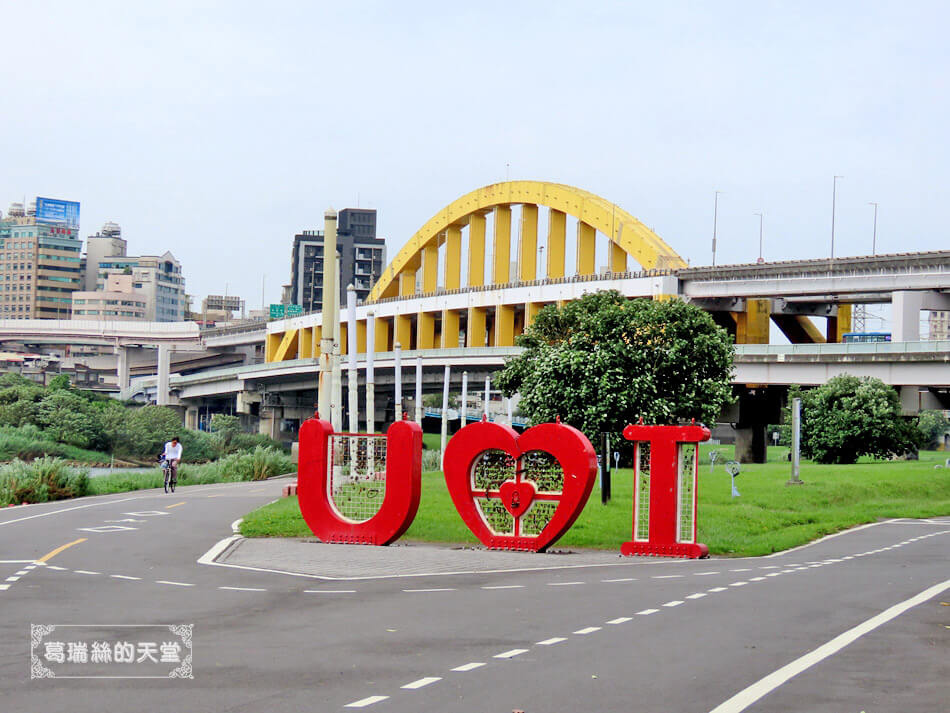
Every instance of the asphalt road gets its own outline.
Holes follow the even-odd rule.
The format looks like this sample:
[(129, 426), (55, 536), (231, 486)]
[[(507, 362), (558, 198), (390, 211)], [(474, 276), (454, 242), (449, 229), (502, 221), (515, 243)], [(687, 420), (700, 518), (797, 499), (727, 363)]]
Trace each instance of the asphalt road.
[[(281, 481), (186, 487), (171, 495), (150, 491), (0, 510), (0, 711), (53, 712), (175, 710), (221, 712), (343, 711), (358, 707), (382, 713), (436, 711), (556, 713), (570, 711), (652, 711), (734, 713), (738, 711), (945, 712), (950, 698), (950, 518), (889, 522), (852, 531), (773, 558), (647, 562), (571, 569), (339, 581), (197, 564), (199, 558), (231, 532), (231, 522), (280, 494)], [(194, 624), (194, 679), (30, 679), (30, 623), (99, 625)]]

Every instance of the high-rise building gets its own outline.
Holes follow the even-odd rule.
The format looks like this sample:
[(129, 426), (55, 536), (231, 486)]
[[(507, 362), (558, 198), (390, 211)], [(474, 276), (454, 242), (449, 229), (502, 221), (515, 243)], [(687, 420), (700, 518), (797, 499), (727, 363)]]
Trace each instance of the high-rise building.
[(113, 257), (123, 257), (127, 255), (127, 241), (122, 238), (120, 226), (111, 221), (105, 223), (102, 229), (94, 235), (87, 236), (86, 246), (84, 288), (87, 291), (96, 290), (98, 281), (98, 267), (100, 261)]
[(12, 203), (5, 218), (0, 219), (0, 317), (19, 319), (69, 319), (71, 311), (71, 294), (84, 287), (81, 263), (81, 241), (79, 237), (79, 203), (39, 197), (25, 206), (21, 203)]
[(104, 290), (84, 291), (75, 291), (72, 296), (72, 320), (121, 321), (145, 321), (147, 304), (144, 295), (133, 287), (133, 274), (110, 274), (107, 278)]
[(186, 302), (185, 281), (181, 273), (181, 265), (169, 251), (160, 256), (117, 256), (104, 258), (98, 262), (96, 290), (105, 291), (108, 277), (115, 274), (131, 275), (133, 290), (145, 298), (147, 320), (161, 322), (183, 321)]
[[(386, 261), (385, 240), (376, 237), (376, 211), (365, 209), (343, 209), (338, 216), (337, 252), (340, 258), (340, 305), (346, 305), (346, 287), (352, 283), (355, 287), (358, 301), (364, 301), (381, 273)], [(324, 264), (324, 236), (322, 230), (305, 230), (295, 236), (292, 252), (291, 294), (293, 303), (301, 305), (305, 311), (320, 311), (322, 307), (322, 295)]]

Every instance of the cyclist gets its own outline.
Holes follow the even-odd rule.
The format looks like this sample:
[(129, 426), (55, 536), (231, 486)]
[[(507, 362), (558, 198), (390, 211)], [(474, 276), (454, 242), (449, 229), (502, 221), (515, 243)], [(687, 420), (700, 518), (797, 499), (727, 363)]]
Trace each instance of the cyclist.
[(173, 490), (177, 482), (177, 474), (178, 468), (182, 455), (182, 445), (177, 437), (173, 437), (170, 441), (165, 443), (163, 452), (160, 457), (166, 461), (170, 469), (171, 475), (170, 481)]

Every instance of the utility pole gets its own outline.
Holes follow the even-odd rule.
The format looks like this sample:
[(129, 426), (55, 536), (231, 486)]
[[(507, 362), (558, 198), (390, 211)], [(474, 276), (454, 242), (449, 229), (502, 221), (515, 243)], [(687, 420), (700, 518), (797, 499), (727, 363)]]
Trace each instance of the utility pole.
[(717, 239), (718, 209), (718, 197), (721, 191), (715, 191), (714, 208), (714, 225), (712, 243), (712, 266), (715, 267), (716, 263)]
[(831, 236), (831, 258), (833, 261), (835, 254), (835, 222), (836, 200), (836, 184), (838, 179), (844, 176), (835, 175), (833, 178), (833, 196), (832, 213)]
[(878, 202), (870, 202), (868, 203), (874, 207), (873, 231), (872, 238), (872, 256), (876, 254), (876, 232), (877, 226)]
[(335, 271), (332, 266), (327, 269), (327, 256), (336, 254), (337, 230), (337, 213), (331, 208), (325, 212), (325, 220), (324, 241), (325, 249), (321, 320), (320, 364), (318, 387), (318, 411), (322, 419), (329, 420), (331, 416), (333, 362), (334, 326), (337, 320), (334, 313)]
[(764, 262), (763, 255), (763, 225), (764, 217), (763, 213), (753, 213), (760, 218), (759, 243), (759, 253), (757, 262), (760, 263)]

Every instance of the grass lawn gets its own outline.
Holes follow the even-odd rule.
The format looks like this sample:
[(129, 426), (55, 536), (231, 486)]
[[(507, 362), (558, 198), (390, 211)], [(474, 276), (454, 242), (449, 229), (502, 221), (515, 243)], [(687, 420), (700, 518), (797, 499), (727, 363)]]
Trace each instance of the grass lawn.
[[(744, 465), (736, 483), (742, 497), (731, 498), (730, 480), (720, 463), (710, 474), (708, 452), (716, 448), (726, 460), (733, 455), (732, 446), (702, 446), (699, 485), (699, 541), (708, 545), (712, 554), (735, 556), (755, 556), (787, 549), (856, 525), (892, 517), (930, 517), (950, 514), (950, 468), (934, 469), (948, 457), (946, 453), (922, 452), (919, 461), (897, 462), (862, 461), (852, 466), (825, 466), (803, 461), (801, 472), (803, 486), (785, 486), (791, 470), (786, 460), (787, 448), (769, 448), (769, 463)], [(586, 548), (619, 550), (620, 544), (632, 538), (632, 474), (628, 468), (613, 472), (611, 502), (601, 505), (599, 486), (595, 486), (587, 506), (570, 531), (553, 548)], [(408, 540), (478, 544), (455, 510), (440, 472), (424, 473), (419, 513), (404, 539)], [(240, 528), (245, 536), (312, 537), (300, 514), (296, 498), (286, 498), (248, 514)]]

